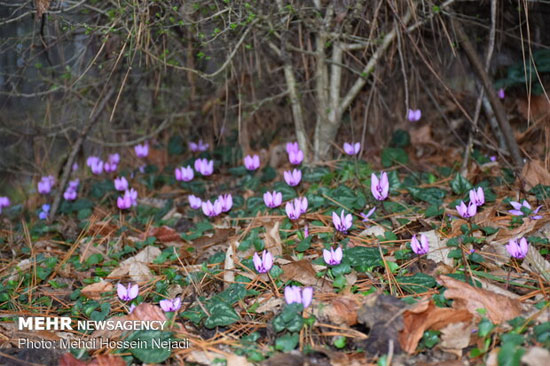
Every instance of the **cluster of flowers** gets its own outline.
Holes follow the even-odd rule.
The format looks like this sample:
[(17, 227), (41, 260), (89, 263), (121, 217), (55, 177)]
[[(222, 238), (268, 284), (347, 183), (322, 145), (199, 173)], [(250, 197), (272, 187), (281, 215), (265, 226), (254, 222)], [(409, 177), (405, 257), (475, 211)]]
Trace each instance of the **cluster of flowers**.
[[(125, 288), (125, 286), (119, 283), (117, 286), (117, 294), (120, 300), (125, 301), (130, 301), (136, 298), (139, 294), (139, 288), (137, 284), (132, 285), (128, 284)], [(162, 310), (166, 312), (175, 312), (179, 310), (181, 306), (181, 298), (177, 297), (173, 299), (165, 299), (160, 301), (159, 304)], [(129, 313), (132, 313), (136, 305), (132, 304), (129, 310)]]
[(464, 218), (471, 218), (477, 214), (477, 208), (485, 203), (484, 191), (482, 187), (478, 187), (477, 189), (473, 189), (469, 191), (470, 201), (467, 207), (463, 200), (455, 207), (459, 215)]
[(79, 180), (78, 178), (76, 179), (68, 182), (68, 185), (63, 195), (64, 199), (68, 201), (72, 201), (76, 199), (77, 197), (77, 192), (79, 184)]
[(297, 142), (290, 142), (286, 144), (286, 150), (288, 157), (289, 162), (293, 165), (300, 165), (304, 159), (304, 154), (302, 150), (301, 151)]
[(88, 166), (93, 174), (98, 175), (104, 173), (102, 172), (110, 173), (114, 172), (118, 169), (118, 165), (120, 161), (120, 155), (117, 153), (113, 154), (110, 154), (105, 162), (100, 159), (99, 157), (95, 156), (89, 156), (86, 161), (87, 166)]
[(306, 197), (302, 197), (300, 198), (296, 198), (292, 201), (287, 202), (285, 206), (285, 210), (288, 217), (292, 220), (296, 220), (303, 214), (307, 212), (308, 205), (308, 201)]
[(203, 201), (198, 197), (191, 195), (188, 196), (188, 200), (191, 208), (196, 209), (202, 208), (204, 214), (209, 217), (215, 217), (219, 215), (223, 212), (227, 212), (231, 210), (233, 203), (232, 194), (221, 194), (213, 203), (207, 200)]
[(511, 256), (515, 258), (520, 259), (524, 258), (527, 254), (529, 248), (529, 244), (527, 240), (523, 237), (520, 239), (513, 239), (509, 240), (509, 242), (506, 246), (506, 248), (508, 252)]
[[(214, 160), (209, 160), (205, 158), (200, 158), (195, 160), (194, 167), (195, 171), (199, 173), (204, 176), (208, 176), (213, 174), (214, 168)], [(174, 172), (176, 181), (181, 181), (188, 182), (194, 179), (194, 172), (190, 165), (185, 167), (181, 166), (176, 168)]]
[(122, 210), (125, 210), (135, 206), (137, 206), (137, 200), (138, 194), (136, 190), (132, 188), (125, 190), (123, 195), (118, 197), (117, 200), (117, 207)]
[(45, 176), (41, 178), (41, 179), (38, 183), (38, 192), (41, 194), (49, 194), (55, 184), (55, 178), (51, 175), (47, 176)]

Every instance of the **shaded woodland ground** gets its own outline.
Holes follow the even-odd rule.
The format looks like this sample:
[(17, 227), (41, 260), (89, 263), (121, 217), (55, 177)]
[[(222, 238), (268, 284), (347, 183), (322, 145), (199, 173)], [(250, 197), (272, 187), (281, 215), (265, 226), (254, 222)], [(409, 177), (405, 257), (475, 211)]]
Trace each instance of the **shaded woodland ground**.
[[(0, 181), (0, 365), (129, 365), (133, 364), (196, 365), (547, 365), (550, 359), (550, 243), (549, 100), (546, 89), (550, 67), (548, 3), (521, 1), (297, 1), (197, 1), (184, 4), (171, 1), (61, 1), (39, 0), (0, 3)], [(73, 326), (84, 320), (121, 324), (126, 321), (167, 322), (162, 330), (27, 330), (18, 328), (18, 319), (32, 316), (70, 317)]]

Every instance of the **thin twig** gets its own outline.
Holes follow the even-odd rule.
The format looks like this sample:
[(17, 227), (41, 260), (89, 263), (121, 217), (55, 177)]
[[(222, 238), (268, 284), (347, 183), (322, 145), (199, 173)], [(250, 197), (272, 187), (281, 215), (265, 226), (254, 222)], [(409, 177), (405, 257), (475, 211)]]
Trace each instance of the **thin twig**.
[(74, 161), (87, 135), (91, 129), (99, 119), (100, 116), (114, 92), (112, 87), (105, 95), (99, 104), (96, 105), (90, 114), (89, 119), (72, 149), (66, 162), (60, 182), (59, 189), (55, 196), (51, 209), (49, 217), (49, 221), (52, 222), (58, 209), (63, 191), (68, 182)]
[(474, 70), (481, 82), (489, 98), (490, 103), (493, 108), (497, 120), (506, 140), (514, 165), (519, 170), (523, 166), (523, 162), (521, 156), (518, 145), (515, 139), (513, 131), (506, 116), (506, 114), (502, 105), (499, 101), (491, 82), (480, 61), (472, 45), (461, 24), (453, 19), (453, 24), (457, 35), (466, 54)]

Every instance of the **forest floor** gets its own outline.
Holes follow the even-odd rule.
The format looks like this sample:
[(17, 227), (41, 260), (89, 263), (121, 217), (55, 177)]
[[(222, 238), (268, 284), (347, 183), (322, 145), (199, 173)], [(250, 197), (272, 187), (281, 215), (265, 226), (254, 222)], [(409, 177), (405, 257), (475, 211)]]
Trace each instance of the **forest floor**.
[[(93, 175), (83, 161), (72, 177), (80, 180), (75, 201), (64, 200), (54, 222), (38, 217), (60, 188), (55, 186), (49, 194), (33, 193), (25, 203), (15, 202), (2, 210), (0, 237), (0, 365), (129, 365), (133, 364), (194, 365), (522, 365), (548, 365), (550, 344), (550, 249), (549, 174), (540, 161), (530, 161), (521, 181), (501, 157), (495, 159), (474, 150), (466, 177), (459, 174), (461, 155), (451, 152), (418, 159), (405, 134), (396, 134), (391, 146), (383, 149), (377, 157), (360, 159), (343, 153), (340, 159), (313, 166), (284, 164), (275, 168), (262, 161), (260, 169), (249, 172), (228, 145), (198, 153), (188, 152), (180, 138), (173, 138), (165, 145), (152, 145), (147, 158), (137, 158), (131, 150), (122, 152), (117, 172)], [(210, 217), (189, 205), (189, 195), (213, 202), (223, 194), (231, 194), (232, 204), (226, 212)], [(71, 317), (71, 329), (28, 329), (18, 320), (30, 317)], [(195, 171), (191, 182), (177, 181), (173, 169), (194, 165), (198, 157), (214, 160), (214, 174), (205, 176)], [(119, 210), (116, 202), (123, 194), (115, 189), (113, 178), (123, 175), (139, 196), (129, 209)], [(112, 325), (130, 321), (165, 322), (163, 329), (95, 329), (103, 320)], [(469, 205), (471, 189), (483, 189), (484, 197), (471, 217), (463, 218), (455, 208), (463, 201)], [(379, 178), (382, 171), (388, 173), (389, 197), (376, 200), (371, 189), (372, 172)], [(308, 205), (293, 219), (288, 218), (286, 203), (305, 197)], [(264, 192), (281, 192), (283, 204), (272, 209), (265, 206)], [(302, 179), (296, 186), (288, 186), (283, 171), (301, 170)], [(352, 216), (351, 227), (336, 228), (332, 213)], [(253, 260), (254, 252), (261, 258), (266, 249), (274, 263), (261, 262), (270, 270), (265, 274)], [(341, 247), (343, 255), (327, 265), (323, 253)], [(410, 247), (414, 236), (429, 248)], [(528, 251), (519, 246), (525, 237)]]

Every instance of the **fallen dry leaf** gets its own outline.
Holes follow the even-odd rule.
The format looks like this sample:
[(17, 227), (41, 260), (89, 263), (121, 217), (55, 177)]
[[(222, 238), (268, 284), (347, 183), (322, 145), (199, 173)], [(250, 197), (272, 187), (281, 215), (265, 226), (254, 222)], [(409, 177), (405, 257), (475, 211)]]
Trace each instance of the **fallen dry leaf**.
[(427, 232), (421, 232), (418, 234), (425, 234), (428, 239), (429, 243), (429, 251), (427, 254), (427, 258), (432, 260), (436, 263), (443, 263), (449, 266), (453, 266), (453, 259), (447, 257), (451, 249), (446, 244), (449, 239), (444, 239), (439, 236), (435, 230), (431, 230)]
[(279, 310), (285, 302), (282, 298), (278, 298), (271, 296), (268, 300), (264, 301), (265, 297), (260, 297), (255, 300), (261, 304), (255, 311), (257, 313), (275, 312)]
[(216, 229), (213, 235), (205, 235), (193, 241), (193, 247), (203, 250), (210, 247), (215, 245), (220, 244), (227, 242), (228, 238), (236, 232), (233, 228), (223, 228), (221, 229)]
[[(497, 233), (495, 239), (496, 242), (502, 244), (507, 244), (510, 239), (515, 239), (522, 236), (526, 236), (534, 230), (539, 227), (543, 225), (543, 220), (529, 220), (524, 220), (522, 224), (518, 227), (513, 229), (509, 229), (508, 227), (500, 227), (500, 229)], [(499, 225), (490, 225), (493, 226), (501, 226)]]
[(438, 347), (445, 351), (458, 355), (458, 357), (462, 357), (462, 350), (469, 346), (470, 338), (472, 331), (475, 327), (475, 323), (472, 321), (467, 322), (463, 322), (451, 323), (441, 329), (441, 334), (440, 336), (441, 340)]
[(539, 160), (531, 160), (526, 163), (523, 168), (521, 174), (525, 180), (526, 184), (526, 189), (529, 190), (535, 186), (539, 184), (546, 185), (550, 185), (550, 174), (544, 166), (543, 162)]
[(436, 307), (432, 300), (426, 300), (418, 303), (412, 308), (404, 311), (403, 316), (403, 321), (404, 327), (399, 336), (399, 341), (402, 349), (408, 353), (414, 353), (419, 342), (426, 330), (432, 329), (437, 330), (441, 329), (449, 324), (454, 323), (470, 322), (473, 317), (471, 313), (464, 309), (441, 308)]
[(224, 289), (226, 289), (234, 282), (235, 278), (234, 269), (235, 269), (234, 254), (234, 250), (235, 246), (231, 241), (225, 253), (224, 270), (223, 278), (224, 282)]
[(166, 321), (167, 319), (164, 313), (160, 307), (152, 304), (146, 303), (141, 303), (136, 307), (132, 313), (127, 315), (126, 317), (128, 320), (151, 321)]
[(538, 347), (532, 347), (521, 357), (521, 362), (529, 366), (547, 366), (549, 362), (550, 358), (550, 351), (544, 348)]
[(362, 295), (359, 297), (355, 295), (342, 295), (332, 299), (329, 303), (324, 306), (315, 308), (314, 313), (315, 317), (325, 323), (325, 319), (329, 322), (336, 325), (344, 325), (351, 326), (357, 324), (357, 313), (360, 307)]
[(280, 237), (279, 232), (280, 221), (274, 220), (270, 220), (264, 224), (265, 229), (265, 233), (263, 237), (265, 244), (265, 249), (269, 251), (275, 257), (282, 255), (282, 242)]
[(401, 313), (406, 306), (406, 304), (398, 298), (386, 295), (380, 295), (375, 293), (367, 296), (363, 301), (363, 304), (357, 313), (358, 322), (370, 328), (369, 336), (367, 340), (361, 342), (359, 346), (363, 348), (371, 355), (387, 354), (390, 341), (394, 343), (394, 350), (397, 354), (401, 352), (401, 348), (398, 341), (399, 333), (403, 328), (403, 321)]
[(179, 233), (178, 233), (172, 228), (164, 225), (164, 226), (152, 228), (146, 233), (142, 235), (143, 238), (154, 237), (162, 243), (178, 242), (182, 242), (182, 240)]
[(281, 276), (281, 281), (286, 282), (292, 280), (299, 282), (305, 286), (311, 286), (315, 285), (319, 282), (320, 283), (320, 279), (316, 277), (316, 272), (312, 266), (309, 260), (304, 259), (299, 261), (293, 262), (282, 266), (283, 273)]
[(409, 130), (410, 135), (411, 139), (411, 145), (415, 146), (417, 145), (424, 144), (438, 146), (432, 138), (432, 133), (431, 128), (429, 124), (425, 124), (425, 125)]
[(107, 278), (121, 278), (127, 275), (130, 275), (131, 280), (135, 282), (140, 282), (147, 281), (153, 278), (153, 274), (149, 269), (147, 265), (153, 262), (156, 257), (161, 254), (161, 250), (158, 247), (148, 246), (134, 256), (127, 259), (120, 263), (119, 266), (112, 271)]
[(113, 285), (110, 283), (105, 281), (101, 281), (101, 282), (94, 283), (86, 286), (81, 290), (82, 295), (86, 296), (86, 297), (94, 300), (98, 300), (101, 299), (101, 295), (107, 292), (113, 291)]
[(521, 301), (483, 289), (473, 287), (466, 283), (447, 276), (438, 276), (437, 281), (448, 289), (444, 293), (446, 298), (454, 300), (453, 307), (457, 309), (466, 309), (473, 314), (477, 314), (477, 309), (483, 308), (486, 309), (488, 318), (494, 323), (498, 324), (514, 318), (520, 315), (522, 311)]

